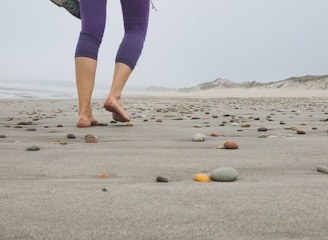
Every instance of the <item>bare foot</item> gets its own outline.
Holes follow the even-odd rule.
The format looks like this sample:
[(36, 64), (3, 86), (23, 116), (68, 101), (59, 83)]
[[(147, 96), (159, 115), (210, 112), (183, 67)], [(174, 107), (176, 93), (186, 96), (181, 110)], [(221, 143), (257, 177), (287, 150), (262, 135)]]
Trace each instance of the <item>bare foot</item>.
[(85, 119), (81, 118), (77, 121), (76, 126), (81, 128), (86, 127), (91, 127), (91, 121), (89, 119)]
[(114, 98), (108, 97), (105, 102), (104, 104), (104, 108), (108, 111), (112, 112), (113, 119), (120, 122), (129, 122), (130, 120), (129, 116), (125, 113), (119, 100), (118, 100)]

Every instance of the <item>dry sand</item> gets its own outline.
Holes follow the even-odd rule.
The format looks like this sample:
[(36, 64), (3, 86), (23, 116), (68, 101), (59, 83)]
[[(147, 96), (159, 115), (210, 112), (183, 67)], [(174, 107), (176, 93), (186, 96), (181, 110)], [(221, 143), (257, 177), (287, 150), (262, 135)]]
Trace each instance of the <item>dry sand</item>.
[[(320, 165), (328, 166), (328, 96), (286, 97), (255, 97), (251, 94), (242, 98), (200, 98), (196, 95), (187, 97), (125, 97), (125, 106), (134, 126), (118, 123), (110, 123), (110, 114), (102, 108), (103, 100), (95, 100), (93, 104), (95, 116), (109, 126), (85, 128), (76, 128), (76, 100), (0, 100), (0, 134), (7, 138), (0, 138), (0, 182), (0, 240), (27, 239), (116, 239), (305, 239), (309, 240), (328, 239), (328, 191), (328, 174), (318, 173), (315, 168)], [(238, 181), (227, 183), (217, 182), (199, 183), (192, 180), (197, 173), (210, 173), (213, 169), (222, 166), (230, 166), (238, 171)], [(228, 139), (234, 140), (240, 145), (238, 150), (216, 149)], [(98, 136), (99, 143), (85, 143), (84, 137), (87, 133)], [(206, 142), (192, 142), (192, 136), (196, 133), (206, 134)], [(169, 183), (156, 183), (155, 178), (160, 175), (169, 178)], [(231, 121), (250, 123), (250, 127), (232, 126)], [(40, 152), (25, 151), (31, 145), (40, 146)], [(14, 127), (21, 121), (32, 121), (33, 125)], [(101, 172), (110, 175), (107, 179), (96, 178)], [(268, 132), (258, 132), (258, 127), (268, 127)], [(73, 133), (77, 139), (67, 139), (67, 133)], [(305, 131), (305, 135), (296, 134), (296, 129)], [(211, 133), (218, 133), (220, 137), (211, 137)], [(37, 131), (26, 131), (34, 126)], [(61, 145), (60, 141), (66, 141), (67, 145)], [(222, 122), (226, 122), (225, 126), (220, 126)], [(157, 119), (164, 120), (160, 124)]]

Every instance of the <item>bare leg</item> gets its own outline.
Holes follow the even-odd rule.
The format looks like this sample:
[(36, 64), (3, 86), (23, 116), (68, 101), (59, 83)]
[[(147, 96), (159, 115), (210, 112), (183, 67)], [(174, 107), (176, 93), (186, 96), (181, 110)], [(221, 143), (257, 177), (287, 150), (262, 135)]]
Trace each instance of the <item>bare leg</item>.
[(93, 118), (91, 106), (91, 98), (94, 86), (96, 69), (97, 65), (97, 61), (93, 59), (85, 57), (78, 57), (75, 59), (76, 73), (76, 82), (78, 93), (79, 103), (79, 107), (78, 111), (79, 115), (79, 119), (77, 123), (77, 127), (89, 127), (93, 124), (99, 122)]
[(109, 95), (104, 104), (105, 109), (108, 111), (112, 112), (112, 113), (114, 120), (121, 122), (129, 122), (130, 120), (129, 116), (125, 113), (123, 107), (122, 108), (121, 94), (124, 87), (131, 73), (131, 71), (130, 67), (123, 63), (119, 62), (115, 64), (114, 74), (111, 89)]

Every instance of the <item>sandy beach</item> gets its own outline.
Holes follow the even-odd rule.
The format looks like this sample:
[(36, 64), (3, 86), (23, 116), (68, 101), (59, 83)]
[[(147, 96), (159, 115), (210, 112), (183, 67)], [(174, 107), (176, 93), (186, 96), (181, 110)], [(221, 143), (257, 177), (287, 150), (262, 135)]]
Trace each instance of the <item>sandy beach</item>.
[[(328, 174), (317, 172), (318, 165), (328, 167), (328, 97), (323, 93), (319, 95), (290, 92), (285, 95), (248, 92), (230, 94), (198, 96), (199, 95), (128, 96), (124, 97), (124, 106), (132, 120), (130, 125), (112, 122), (111, 114), (102, 108), (103, 99), (93, 100), (94, 116), (107, 126), (96, 126), (89, 128), (76, 128), (77, 112), (77, 100), (45, 100), (41, 99), (19, 100), (0, 99), (1, 114), (0, 119), (0, 182), (0, 240), (73, 239), (138, 239), (142, 240), (159, 239), (303, 239), (309, 240), (328, 239), (327, 216), (328, 196)], [(238, 171), (238, 179), (232, 182), (197, 182), (193, 180), (197, 173), (209, 174), (217, 167), (232, 167)], [(226, 140), (233, 140), (240, 146), (237, 150), (221, 149)], [(195, 142), (191, 139), (197, 133), (205, 134), (205, 142)], [(98, 143), (85, 143), (86, 134), (97, 136)], [(157, 175), (168, 179), (167, 183), (156, 182)], [(40, 151), (26, 151), (32, 146), (40, 147)], [(107, 174), (108, 178), (98, 178), (102, 174)], [(70, 133), (77, 138), (67, 138)], [(264, 127), (268, 131), (258, 131)]]

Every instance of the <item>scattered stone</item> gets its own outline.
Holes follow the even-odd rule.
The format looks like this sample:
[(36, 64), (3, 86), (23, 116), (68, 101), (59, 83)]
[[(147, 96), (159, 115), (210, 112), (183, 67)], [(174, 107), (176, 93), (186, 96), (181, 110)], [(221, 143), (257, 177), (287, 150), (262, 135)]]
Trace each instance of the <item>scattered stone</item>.
[(134, 125), (130, 122), (129, 121), (126, 125), (126, 126), (131, 127)]
[(41, 149), (37, 146), (31, 146), (27, 148), (26, 151), (38, 151)]
[(305, 126), (307, 124), (305, 123), (300, 123), (301, 126)]
[(6, 138), (6, 136), (4, 135), (0, 135), (0, 138)]
[(306, 134), (305, 133), (305, 131), (301, 130), (297, 130), (297, 134), (302, 135)]
[(259, 135), (258, 138), (266, 138), (270, 135)]
[(328, 174), (328, 167), (322, 166), (318, 166), (316, 170), (318, 171), (316, 172), (320, 172), (323, 173)]
[(278, 139), (278, 136), (272, 135), (268, 136), (267, 135), (267, 139)]
[(16, 126), (13, 127), (15, 128), (24, 128), (20, 125), (16, 125)]
[(85, 142), (88, 143), (98, 143), (98, 137), (90, 134), (89, 134), (85, 136)]
[(223, 123), (219, 124), (219, 126), (226, 126), (224, 125), (226, 124)]
[(211, 133), (211, 136), (214, 137), (218, 137), (220, 135), (217, 133)]
[(250, 125), (249, 123), (242, 123), (241, 127), (242, 127), (246, 128), (247, 126), (247, 128), (251, 126)]
[(224, 114), (223, 117), (230, 117), (230, 114)]
[(58, 133), (58, 131), (56, 130), (50, 130), (49, 133)]
[(285, 122), (284, 121), (280, 121), (280, 125), (285, 125)]
[(216, 148), (219, 149), (224, 149), (224, 146), (220, 145)]
[(227, 149), (238, 149), (239, 147), (238, 145), (235, 141), (231, 140), (227, 140), (229, 141), (225, 141), (224, 144), (224, 148)]
[(156, 121), (154, 122), (161, 123), (164, 121), (162, 119), (156, 119)]
[(44, 126), (43, 124), (43, 128), (49, 128), (49, 126), (45, 124)]
[(26, 131), (36, 131), (36, 128), (32, 127), (33, 128), (27, 128)]
[(102, 189), (103, 192), (107, 192), (107, 189), (105, 188)]
[(204, 142), (206, 137), (204, 134), (198, 133), (196, 134), (194, 134), (193, 137), (193, 141), (196, 142)]
[(287, 134), (287, 137), (293, 137), (293, 135), (291, 134)]
[(218, 118), (218, 116), (216, 115), (212, 115), (212, 118)]
[(211, 173), (210, 178), (215, 181), (226, 182), (236, 181), (238, 173), (237, 172), (234, 168), (230, 167), (222, 167), (214, 169)]
[(199, 117), (191, 117), (191, 120), (199, 120), (201, 118)]
[(157, 176), (156, 179), (157, 182), (161, 182), (164, 183), (168, 182), (168, 179), (164, 177), (160, 176)]
[(183, 120), (183, 118), (181, 117), (177, 117), (175, 118), (171, 119), (173, 120)]
[(260, 132), (264, 132), (269, 130), (265, 127), (262, 127), (258, 128), (259, 133)]
[(107, 173), (104, 173), (100, 174), (96, 177), (98, 178), (105, 179), (109, 178), (109, 175)]
[(211, 182), (211, 180), (209, 176), (205, 174), (201, 173), (198, 173), (195, 177), (195, 181), (200, 182)]
[(202, 126), (200, 125), (195, 125), (194, 128), (202, 128)]
[(63, 127), (63, 125), (61, 124), (59, 124), (55, 127)]
[(257, 121), (261, 119), (259, 117), (255, 117), (255, 118), (253, 119)]
[(317, 127), (313, 127), (312, 130), (317, 130), (318, 128)]
[(240, 125), (236, 122), (232, 122), (231, 125), (232, 126), (238, 126)]
[(114, 124), (118, 122), (114, 120), (112, 120), (111, 119), (110, 123)]
[(60, 141), (60, 144), (62, 145), (66, 145), (69, 144), (65, 141)]
[(74, 134), (70, 133), (68, 135), (67, 133), (67, 138), (70, 139), (76, 139), (76, 136)]

